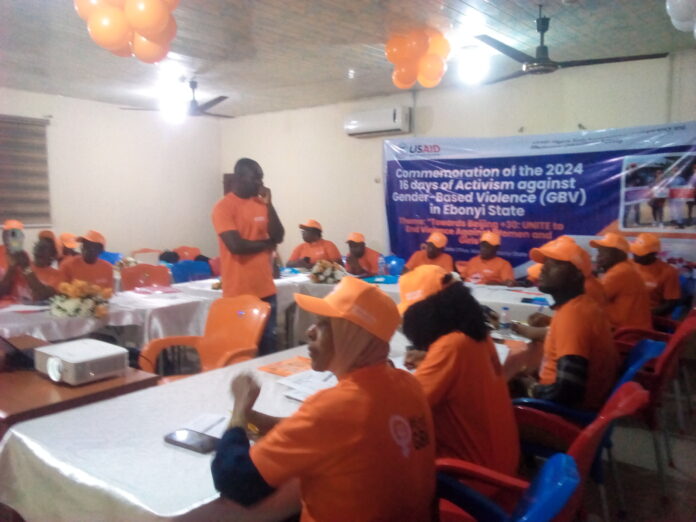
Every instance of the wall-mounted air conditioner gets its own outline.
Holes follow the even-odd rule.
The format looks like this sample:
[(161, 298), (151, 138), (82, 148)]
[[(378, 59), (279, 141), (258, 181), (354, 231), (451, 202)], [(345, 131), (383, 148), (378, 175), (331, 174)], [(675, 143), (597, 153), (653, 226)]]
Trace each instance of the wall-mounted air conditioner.
[(368, 137), (381, 135), (409, 133), (411, 130), (411, 111), (409, 107), (396, 107), (392, 108), (379, 109), (351, 114), (347, 116), (344, 121), (344, 130), (347, 135), (355, 137)]

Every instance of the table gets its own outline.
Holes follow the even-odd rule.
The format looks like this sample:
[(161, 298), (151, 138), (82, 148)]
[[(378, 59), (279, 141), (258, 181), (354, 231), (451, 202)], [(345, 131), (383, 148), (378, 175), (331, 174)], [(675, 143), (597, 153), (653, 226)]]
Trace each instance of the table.
[[(229, 384), (234, 375), (251, 371), (263, 386), (254, 409), (270, 415), (289, 416), (300, 404), (284, 397), (285, 387), (277, 383), (280, 377), (257, 370), (261, 366), (307, 353), (306, 345), (256, 359), (200, 374), (171, 383), (21, 423), (12, 427), (0, 443), (0, 501), (16, 510), (28, 521), (104, 520), (107, 512), (109, 520), (163, 521), (168, 520), (214, 520), (223, 513), (230, 517), (230, 505), (220, 503), (209, 472), (212, 455), (201, 455), (163, 443), (164, 435), (185, 425), (202, 413), (220, 414), (230, 410), (233, 402), (229, 392)], [(404, 355), (407, 341), (398, 331), (391, 342), (391, 357)], [(41, 495), (26, 495), (28, 491), (41, 491)]]

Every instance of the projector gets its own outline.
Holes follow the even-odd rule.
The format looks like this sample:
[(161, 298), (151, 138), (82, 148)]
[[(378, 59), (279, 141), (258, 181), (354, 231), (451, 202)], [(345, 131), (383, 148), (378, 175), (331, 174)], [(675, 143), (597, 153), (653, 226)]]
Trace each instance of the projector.
[(83, 339), (56, 344), (49, 346), (34, 349), (34, 360), (36, 370), (46, 375), (55, 382), (64, 382), (71, 385), (79, 385), (123, 374), (128, 366), (128, 353), (126, 349), (94, 339)]

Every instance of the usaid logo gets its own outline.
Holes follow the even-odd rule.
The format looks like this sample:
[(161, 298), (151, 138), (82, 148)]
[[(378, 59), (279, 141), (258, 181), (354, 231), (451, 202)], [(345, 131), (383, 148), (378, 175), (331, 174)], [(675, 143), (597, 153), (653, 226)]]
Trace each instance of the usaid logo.
[(402, 143), (397, 146), (401, 152), (413, 154), (436, 154), (441, 152), (441, 148), (438, 144), (415, 145), (409, 145)]

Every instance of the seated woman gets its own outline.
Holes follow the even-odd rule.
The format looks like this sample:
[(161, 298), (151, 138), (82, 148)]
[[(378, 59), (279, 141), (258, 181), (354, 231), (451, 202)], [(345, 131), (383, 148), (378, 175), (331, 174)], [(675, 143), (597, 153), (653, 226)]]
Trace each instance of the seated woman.
[(416, 348), (426, 352), (414, 375), (422, 386), (433, 413), (437, 457), (454, 457), (472, 462), (506, 474), (516, 475), (519, 456), (519, 446), (517, 429), (507, 385), (495, 347), (488, 333), (482, 308), (460, 281), (454, 281), (452, 274), (437, 266), (423, 265), (402, 276), (400, 282), (401, 303), (399, 307), (403, 312), (403, 331)]
[[(250, 376), (243, 375), (232, 382), (234, 407), (229, 427), (219, 444), (212, 466), (213, 482), (223, 496), (244, 505), (255, 504), (279, 488), (281, 494), (299, 478), (302, 501), (302, 520), (409, 521), (432, 521), (435, 480), (434, 461), (434, 438), (430, 409), (417, 381), (411, 375), (388, 364), (389, 342), (401, 319), (393, 301), (378, 288), (356, 278), (346, 276), (325, 299), (295, 294), (297, 305), (319, 318), (308, 331), (309, 349), (313, 370), (334, 372), (338, 379), (337, 386), (319, 392), (307, 399), (295, 414), (283, 420), (267, 417), (251, 409), (261, 390)], [(269, 425), (271, 430), (250, 449), (245, 428), (253, 422), (262, 434)]]

